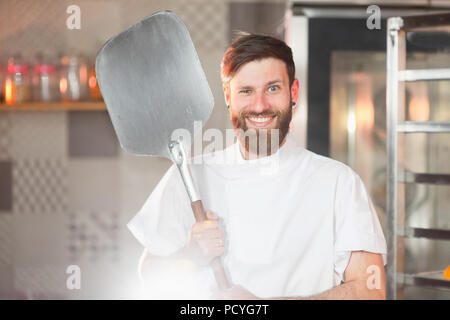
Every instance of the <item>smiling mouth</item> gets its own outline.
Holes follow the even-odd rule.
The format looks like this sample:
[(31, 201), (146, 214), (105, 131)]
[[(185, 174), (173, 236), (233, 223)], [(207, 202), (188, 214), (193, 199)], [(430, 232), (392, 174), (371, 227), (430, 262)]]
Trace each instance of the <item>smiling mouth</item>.
[(246, 120), (251, 124), (256, 127), (264, 127), (269, 125), (273, 120), (277, 116), (261, 116), (259, 117), (246, 117)]

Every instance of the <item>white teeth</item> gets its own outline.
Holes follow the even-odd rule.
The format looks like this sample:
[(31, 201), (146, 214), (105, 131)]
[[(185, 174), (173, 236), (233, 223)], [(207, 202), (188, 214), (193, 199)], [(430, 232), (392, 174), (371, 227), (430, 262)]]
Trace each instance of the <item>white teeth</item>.
[(271, 118), (272, 117), (261, 118), (249, 117), (249, 118), (251, 121), (261, 123), (269, 121)]

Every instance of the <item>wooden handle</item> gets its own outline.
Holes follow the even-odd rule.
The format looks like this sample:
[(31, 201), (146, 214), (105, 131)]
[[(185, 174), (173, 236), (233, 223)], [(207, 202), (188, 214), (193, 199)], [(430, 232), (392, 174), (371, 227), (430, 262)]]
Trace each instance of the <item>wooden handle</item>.
[(198, 200), (191, 203), (191, 207), (193, 211), (195, 219), (198, 222), (202, 222), (208, 219), (207, 218), (207, 217), (202, 204), (201, 200)]
[(223, 266), (219, 257), (217, 257), (212, 260), (211, 264), (216, 281), (218, 285), (221, 290), (226, 290), (230, 288), (231, 287), (229, 282), (226, 276)]
[[(230, 288), (230, 284), (226, 276), (223, 266), (219, 257), (215, 257), (211, 263), (216, 281), (220, 289), (223, 290)], [(192, 211), (193, 209), (194, 216), (197, 222), (202, 222), (208, 220), (202, 204), (201, 200), (198, 200), (191, 203)]]

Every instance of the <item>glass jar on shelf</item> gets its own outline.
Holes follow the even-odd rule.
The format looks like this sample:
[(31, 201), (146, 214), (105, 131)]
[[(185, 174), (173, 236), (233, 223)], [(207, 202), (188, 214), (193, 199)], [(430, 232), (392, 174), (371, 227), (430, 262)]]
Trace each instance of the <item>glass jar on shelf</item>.
[(10, 105), (20, 103), (28, 102), (30, 99), (30, 83), (28, 71), (28, 66), (23, 60), (20, 54), (15, 55), (15, 56), (8, 59), (7, 70), (5, 77), (4, 86), (4, 93), (5, 103)]
[(4, 101), (4, 80), (3, 69), (0, 61), (0, 88), (3, 88), (0, 91), (0, 103), (3, 103)]
[(89, 78), (88, 80), (90, 95), (91, 100), (96, 101), (103, 101), (102, 97), (98, 84), (96, 76), (95, 67), (95, 63), (96, 62), (92, 63), (89, 72)]
[(62, 101), (83, 101), (88, 99), (88, 72), (85, 60), (81, 55), (75, 54), (63, 56), (61, 59), (59, 83), (59, 89)]
[(33, 81), (33, 101), (49, 102), (53, 102), (58, 101), (60, 97), (58, 87), (58, 76), (56, 71), (56, 67), (48, 58), (43, 56), (42, 54), (38, 54), (34, 68)]

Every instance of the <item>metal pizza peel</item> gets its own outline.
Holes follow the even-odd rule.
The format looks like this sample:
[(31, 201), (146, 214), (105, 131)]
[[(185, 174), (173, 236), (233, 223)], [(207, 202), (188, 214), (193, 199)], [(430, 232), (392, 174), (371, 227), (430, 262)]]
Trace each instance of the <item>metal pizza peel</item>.
[[(177, 165), (191, 202), (191, 205), (196, 221), (206, 221), (206, 215), (199, 195), (194, 185), (187, 164), (187, 153), (191, 148), (191, 140), (172, 136), (175, 130), (185, 129), (193, 138), (197, 133), (194, 129), (194, 121), (200, 121), (204, 125), (212, 112), (214, 104), (213, 96), (186, 26), (177, 15), (169, 11), (160, 11), (149, 16), (107, 41), (98, 53), (96, 60), (96, 73), (99, 86), (115, 131), (122, 148), (129, 153), (167, 158)], [(211, 263), (217, 283), (221, 289), (226, 289), (230, 286), (219, 258), (215, 258)]]

